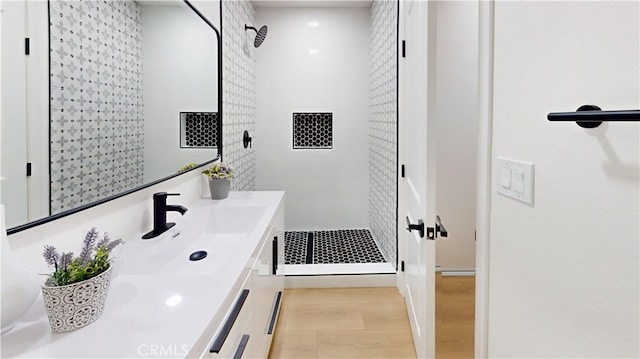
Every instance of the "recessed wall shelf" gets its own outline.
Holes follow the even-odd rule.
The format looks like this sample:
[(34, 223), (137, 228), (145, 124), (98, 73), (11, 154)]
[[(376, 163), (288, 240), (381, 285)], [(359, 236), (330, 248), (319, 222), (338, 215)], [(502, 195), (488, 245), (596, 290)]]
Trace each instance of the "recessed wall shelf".
[(213, 148), (217, 146), (218, 130), (217, 132), (218, 112), (180, 112), (180, 148)]
[(333, 144), (332, 117), (332, 113), (326, 112), (322, 113), (293, 113), (293, 149), (331, 149)]

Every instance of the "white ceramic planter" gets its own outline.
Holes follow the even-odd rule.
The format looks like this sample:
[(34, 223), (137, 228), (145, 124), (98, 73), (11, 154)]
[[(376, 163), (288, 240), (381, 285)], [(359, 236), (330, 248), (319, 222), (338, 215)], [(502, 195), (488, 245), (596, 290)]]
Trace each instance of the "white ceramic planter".
[(106, 300), (111, 279), (113, 265), (111, 266), (106, 271), (94, 277), (84, 281), (63, 286), (42, 286), (43, 297), (52, 332), (61, 333), (72, 331), (85, 326), (95, 321), (102, 315)]

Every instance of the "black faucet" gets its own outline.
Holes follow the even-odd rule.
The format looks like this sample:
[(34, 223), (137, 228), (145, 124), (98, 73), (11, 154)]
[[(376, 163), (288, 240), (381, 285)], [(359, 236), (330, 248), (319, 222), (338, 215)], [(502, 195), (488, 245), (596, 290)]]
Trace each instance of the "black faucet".
[(153, 230), (142, 237), (144, 239), (148, 239), (156, 237), (163, 233), (175, 225), (175, 223), (166, 223), (166, 212), (171, 211), (175, 211), (184, 215), (187, 210), (185, 207), (177, 205), (166, 205), (167, 196), (177, 196), (180, 194), (171, 194), (164, 192), (158, 192), (153, 195), (154, 207), (154, 226)]

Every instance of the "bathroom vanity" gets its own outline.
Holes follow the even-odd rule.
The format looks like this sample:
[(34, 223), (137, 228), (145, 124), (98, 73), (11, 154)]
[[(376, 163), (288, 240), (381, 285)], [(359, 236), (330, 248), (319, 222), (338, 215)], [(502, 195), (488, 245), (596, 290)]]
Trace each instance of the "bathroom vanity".
[[(2, 357), (74, 357), (78, 358), (101, 357), (181, 357), (228, 358), (232, 357), (267, 358), (277, 319), (284, 283), (282, 268), (284, 256), (284, 192), (231, 192), (228, 199), (215, 201), (198, 197), (184, 204), (189, 208), (184, 216), (173, 218), (177, 225), (153, 240), (143, 240), (140, 233), (127, 241), (114, 252), (114, 272), (104, 313), (96, 322), (70, 333), (54, 334), (50, 330), (41, 294), (29, 311), (13, 329), (2, 337)], [(207, 256), (198, 260), (190, 260), (191, 254), (204, 250)]]

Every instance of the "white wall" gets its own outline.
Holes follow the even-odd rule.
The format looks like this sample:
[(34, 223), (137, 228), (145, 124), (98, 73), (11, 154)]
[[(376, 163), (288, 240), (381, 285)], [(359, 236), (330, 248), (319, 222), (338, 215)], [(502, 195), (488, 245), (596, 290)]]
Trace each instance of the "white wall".
[(215, 1), (207, 0), (191, 0), (190, 3), (196, 7), (200, 13), (204, 16), (219, 30), (221, 29), (220, 22), (221, 19), (220, 14), (220, 0), (213, 0)]
[[(302, 230), (368, 227), (368, 147), (369, 81), (369, 8), (258, 8), (256, 15), (257, 26), (269, 25), (269, 32), (265, 42), (257, 51), (257, 119), (254, 145), (257, 151), (256, 189), (285, 190), (287, 194), (285, 214), (287, 229)], [(292, 150), (292, 112), (333, 112), (333, 149)], [(318, 21), (319, 27), (310, 27), (307, 22)], [(310, 54), (309, 49), (317, 49), (318, 53)]]
[(488, 357), (615, 357), (640, 358), (639, 171), (639, 123), (608, 123), (596, 129), (583, 129), (572, 123), (551, 123), (546, 120), (547, 112), (572, 111), (584, 104), (595, 104), (610, 110), (640, 108), (639, 2), (499, 2), (495, 3), (493, 154), (535, 163), (534, 205), (530, 206), (493, 192), (491, 202), (489, 270)]
[(192, 162), (201, 163), (216, 157), (217, 149), (180, 148), (179, 140), (180, 126), (180, 112), (218, 112), (217, 59), (217, 39), (214, 31), (191, 10), (184, 6), (142, 6), (142, 22), (144, 70), (145, 164), (144, 183), (166, 176), (186, 164)]
[(478, 3), (471, 1), (441, 1), (436, 4), (437, 18), (436, 114), (437, 118), (437, 191), (436, 196), (437, 210), (448, 232), (448, 237), (436, 241), (436, 263), (443, 270), (473, 270), (475, 266), (475, 253), (476, 163), (478, 117)]

